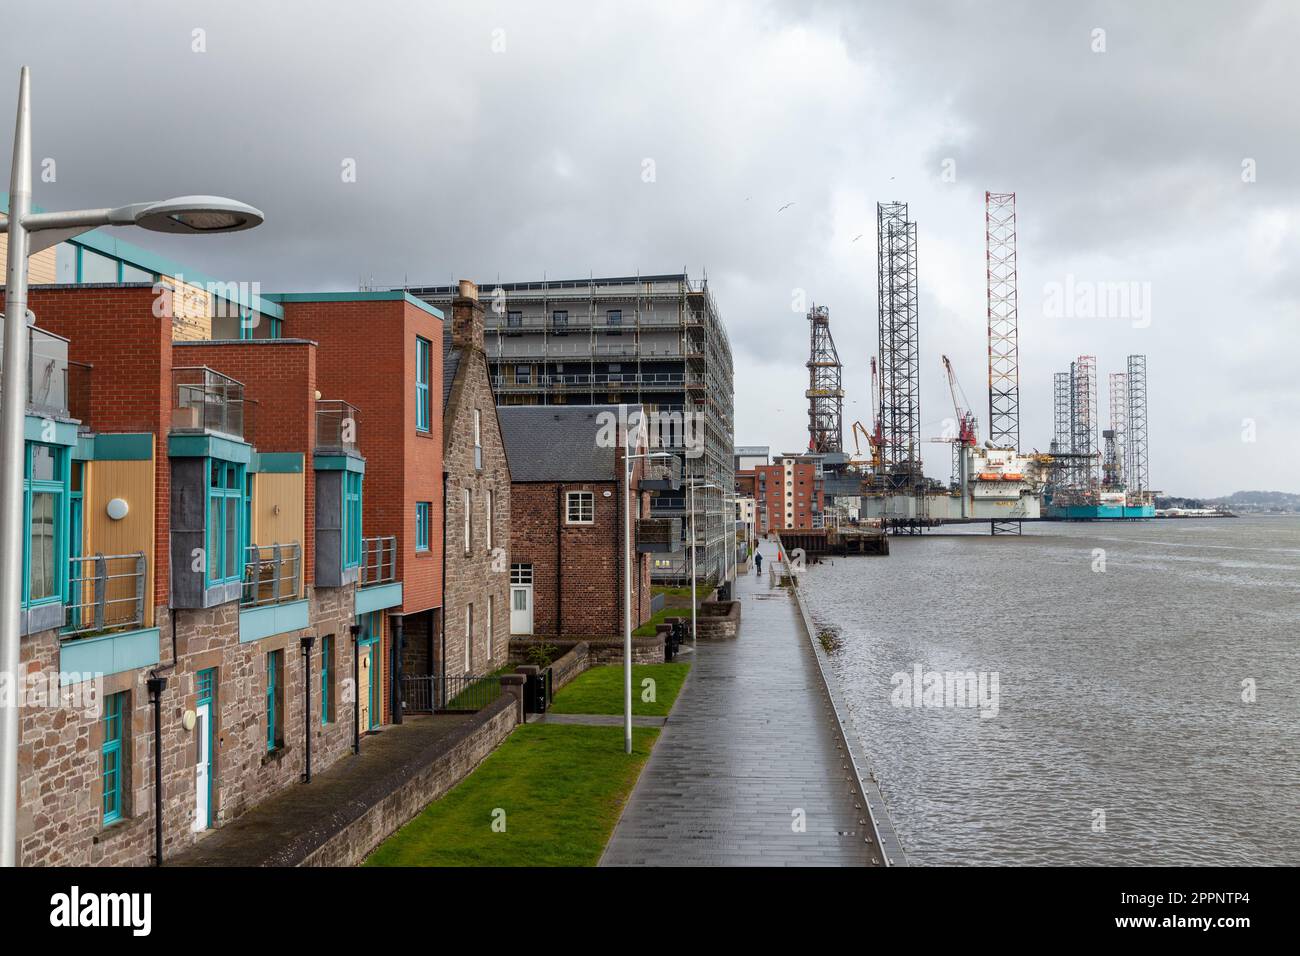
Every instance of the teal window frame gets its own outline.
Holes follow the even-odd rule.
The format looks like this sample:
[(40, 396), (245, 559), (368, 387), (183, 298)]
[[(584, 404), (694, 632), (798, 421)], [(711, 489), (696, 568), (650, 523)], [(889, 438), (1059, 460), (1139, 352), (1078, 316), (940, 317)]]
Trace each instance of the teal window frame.
[[(22, 603), (25, 608), (63, 601), (67, 586), (68, 562), (70, 455), (64, 446), (35, 442), (26, 442), (24, 450), (24, 514)], [(33, 600), (31, 596), (32, 523), (34, 497), (46, 494), (53, 495), (51, 520), (53, 533), (53, 593)], [(34, 479), (32, 472), (34, 452), (37, 447), (48, 449), (53, 457), (55, 479)]]
[(102, 823), (106, 826), (123, 818), (122, 794), (124, 707), (127, 691), (107, 696), (102, 720), (104, 739), (101, 745)]
[(416, 426), (419, 431), (427, 432), (431, 430), (432, 414), (430, 385), (432, 345), (429, 340), (416, 336)]
[(343, 568), (359, 567), (361, 562), (362, 538), (363, 474), (345, 470), (343, 477), (342, 530), (343, 528), (342, 555)]
[(334, 645), (332, 633), (322, 636), (321, 643), (321, 724), (326, 725), (333, 722), (334, 718), (333, 710), (334, 698), (332, 685)]
[(428, 551), (430, 547), (429, 540), (431, 509), (431, 502), (416, 502), (415, 550), (419, 552)]
[(267, 727), (267, 752), (272, 752), (284, 746), (284, 735), (282, 722), (284, 706), (280, 696), (282, 692), (283, 662), (284, 650), (274, 650), (266, 654), (266, 705)]
[[(205, 462), (206, 500), (206, 561), (208, 586), (213, 586), (242, 581), (249, 533), (249, 487), (246, 465), (209, 457)], [(233, 508), (236, 530), (234, 565), (230, 567), (226, 529)], [(214, 468), (220, 469), (222, 480), (219, 486), (213, 483)]]

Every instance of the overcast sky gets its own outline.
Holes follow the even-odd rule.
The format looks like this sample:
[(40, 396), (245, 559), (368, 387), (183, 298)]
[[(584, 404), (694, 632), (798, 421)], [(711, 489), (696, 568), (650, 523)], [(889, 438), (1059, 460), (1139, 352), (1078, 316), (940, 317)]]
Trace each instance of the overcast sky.
[[(806, 448), (807, 323), (795, 296), (827, 305), (845, 371), (846, 421), (870, 421), (868, 360), (876, 350), (875, 202), (906, 200), (918, 225), (923, 438), (938, 437), (952, 410), (939, 356), (947, 353), (986, 430), (987, 366), (983, 191), (1018, 193), (1022, 446), (1046, 449), (1051, 433), (1051, 376), (1080, 354), (1096, 354), (1103, 407), (1107, 376), (1136, 351), (1149, 355), (1151, 484), (1172, 494), (1217, 495), (1240, 489), (1299, 490), (1300, 127), (1296, 109), (1300, 8), (1290, 3), (1145, 3), (519, 2), (82, 2), (18, 5), (0, 35), (0, 111), (11, 117), (19, 63), (32, 66), (35, 160), (54, 159), (55, 182), (37, 182), (34, 201), (48, 208), (107, 205), (195, 191), (232, 195), (263, 208), (268, 221), (250, 234), (179, 241), (118, 233), (217, 277), (260, 282), (264, 291), (356, 289), (360, 281), (388, 284), (689, 271), (708, 278), (730, 334), (736, 365), (736, 443)], [(1085, 297), (1120, 287), (1134, 292), (1116, 315)], [(926, 445), (927, 473), (947, 476), (948, 446)]]

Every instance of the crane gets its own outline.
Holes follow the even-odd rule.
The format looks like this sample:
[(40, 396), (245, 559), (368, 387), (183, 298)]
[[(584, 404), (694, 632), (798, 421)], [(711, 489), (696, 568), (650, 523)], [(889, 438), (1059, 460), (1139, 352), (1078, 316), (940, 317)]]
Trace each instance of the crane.
[(977, 419), (971, 411), (952, 364), (946, 355), (942, 355), (942, 363), (947, 376), (956, 417), (956, 437), (947, 436), (939, 440), (953, 443), (952, 481), (954, 485), (960, 482), (960, 462), (964, 447), (972, 447), (978, 444), (978, 428)]
[[(872, 428), (869, 432), (861, 421), (853, 421), (851, 429), (854, 446), (854, 456), (849, 463), (855, 465), (869, 465), (873, 472), (878, 471), (881, 463), (883, 436), (880, 415), (879, 381), (876, 356), (870, 358), (872, 409)], [(863, 457), (859, 436), (867, 442), (870, 458)]]

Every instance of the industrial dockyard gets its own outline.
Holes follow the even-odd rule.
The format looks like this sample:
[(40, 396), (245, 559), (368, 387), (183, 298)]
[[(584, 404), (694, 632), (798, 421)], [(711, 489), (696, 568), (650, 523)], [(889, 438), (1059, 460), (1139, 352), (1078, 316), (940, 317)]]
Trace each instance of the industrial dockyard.
[[(883, 534), (919, 534), (938, 525), (987, 523), (991, 534), (1020, 534), (1026, 521), (1145, 519), (1156, 513), (1149, 475), (1146, 355), (1129, 354), (1124, 371), (1110, 373), (1106, 427), (1102, 430), (1095, 355), (1081, 355), (1053, 377), (1053, 432), (1041, 449), (1021, 440), (1016, 193), (985, 192), (988, 367), (987, 432), (964, 394), (950, 358), (941, 355), (952, 411), (940, 436), (922, 436), (920, 328), (917, 287), (918, 229), (905, 201), (877, 202), (878, 344), (870, 363), (871, 423), (851, 422), (852, 453), (845, 444), (843, 366), (832, 335), (829, 307), (814, 305), (808, 312), (808, 450), (785, 458), (814, 466), (824, 507), (801, 526), (793, 514), (760, 514), (759, 530), (806, 534), (811, 553), (888, 553), (849, 528), (872, 528)], [(921, 450), (929, 442), (951, 445), (951, 472), (947, 483), (924, 475)]]

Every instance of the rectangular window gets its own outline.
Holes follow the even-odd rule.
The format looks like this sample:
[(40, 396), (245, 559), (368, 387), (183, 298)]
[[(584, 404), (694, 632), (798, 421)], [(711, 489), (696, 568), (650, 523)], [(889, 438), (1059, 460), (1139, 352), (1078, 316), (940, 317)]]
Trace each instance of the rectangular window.
[(249, 486), (243, 465), (209, 458), (208, 477), (208, 550), (206, 556), (209, 584), (215, 585), (242, 579), (248, 519), (247, 500)]
[(522, 325), (522, 311), (507, 311), (507, 328), (520, 328)]
[(466, 608), (465, 625), (464, 674), (471, 674), (472, 656), (473, 612), (473, 605), (469, 604)]
[(495, 596), (491, 594), (488, 595), (486, 630), (486, 650), (488, 665), (490, 666), (493, 655), (493, 628), (495, 605)]
[(28, 605), (60, 600), (62, 596), (67, 550), (66, 486), (68, 465), (67, 452), (58, 446), (27, 442), (25, 447), (24, 506), (27, 569), (24, 578), (23, 604)]
[(483, 459), (481, 435), (481, 409), (475, 409), (473, 413), (473, 437), (474, 459), (474, 466), (476, 470), (481, 470), (483, 466)]
[(275, 751), (284, 745), (283, 725), (284, 708), (283, 689), (283, 650), (276, 650), (266, 654), (266, 707), (267, 729), (267, 752)]
[(515, 384), (519, 384), (526, 385), (531, 384), (531, 367), (527, 366), (515, 366)]
[(362, 487), (363, 475), (348, 470), (344, 475), (343, 529), (344, 533), (343, 552), (343, 560), (345, 569), (360, 566), (362, 546)]
[(321, 637), (321, 724), (333, 723), (335, 719), (335, 701), (333, 691), (333, 677), (335, 669), (334, 652), (334, 637), (331, 633)]
[(607, 331), (609, 335), (621, 335), (622, 317), (621, 310), (609, 310), (606, 315), (607, 323)]
[(463, 505), (464, 517), (463, 524), (464, 550), (466, 554), (470, 554), (472, 547), (472, 490), (466, 487), (463, 491)]
[(519, 585), (529, 585), (533, 583), (533, 565), (530, 563), (512, 563), (511, 568), (511, 583)]
[(568, 319), (568, 314), (567, 310), (557, 310), (552, 312), (552, 330), (555, 335), (567, 335)]
[(129, 714), (126, 704), (127, 692), (107, 696), (102, 720), (104, 737), (101, 749), (102, 821), (106, 826), (118, 820), (123, 816), (123, 774), (125, 769), (123, 755), (124, 726)]
[(416, 502), (416, 516), (415, 545), (417, 551), (429, 551), (429, 531), (431, 502)]
[(80, 258), (79, 283), (117, 283), (119, 279), (119, 264), (118, 260), (96, 253), (84, 247), (80, 247)]
[(493, 534), (494, 516), (494, 494), (493, 490), (489, 489), (485, 493), (485, 545), (488, 550), (492, 550), (494, 538)]
[(566, 502), (567, 524), (589, 524), (594, 523), (594, 492), (580, 491), (578, 492), (566, 492)]
[(432, 416), (430, 387), (431, 375), (431, 342), (417, 336), (416, 343), (416, 427), (421, 431), (430, 431)]

